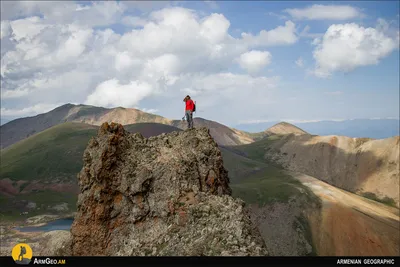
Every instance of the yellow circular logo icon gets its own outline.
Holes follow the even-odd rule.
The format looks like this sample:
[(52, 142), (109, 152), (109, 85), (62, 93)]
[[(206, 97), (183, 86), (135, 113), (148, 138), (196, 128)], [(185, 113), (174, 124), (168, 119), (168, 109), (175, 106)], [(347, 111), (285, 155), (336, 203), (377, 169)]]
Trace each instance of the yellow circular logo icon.
[(16, 245), (15, 245), (12, 250), (12, 257), (17, 264), (29, 264), (31, 260), (32, 256), (32, 250), (30, 246), (28, 244), (24, 243), (20, 243)]

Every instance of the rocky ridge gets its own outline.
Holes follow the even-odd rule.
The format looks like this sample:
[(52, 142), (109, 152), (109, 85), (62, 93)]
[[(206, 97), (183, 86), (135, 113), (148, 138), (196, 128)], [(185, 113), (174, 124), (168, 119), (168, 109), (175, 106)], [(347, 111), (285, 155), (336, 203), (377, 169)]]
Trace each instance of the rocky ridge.
[(259, 233), (251, 223), (249, 213), (243, 201), (231, 197), (228, 174), (224, 167), (220, 150), (207, 129), (203, 128), (165, 134), (147, 139), (138, 133), (132, 134), (125, 131), (122, 125), (113, 123), (104, 123), (99, 130), (98, 135), (91, 139), (84, 153), (84, 165), (79, 175), (80, 194), (78, 200), (78, 211), (71, 229), (71, 255), (111, 255), (115, 256), (154, 255), (198, 256), (227, 255), (268, 255)]

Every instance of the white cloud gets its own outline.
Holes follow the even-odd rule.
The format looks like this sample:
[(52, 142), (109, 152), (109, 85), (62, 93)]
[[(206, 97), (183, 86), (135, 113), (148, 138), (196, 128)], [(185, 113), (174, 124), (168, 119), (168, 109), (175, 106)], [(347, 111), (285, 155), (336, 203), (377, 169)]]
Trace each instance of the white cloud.
[(158, 76), (167, 76), (176, 74), (180, 72), (180, 61), (179, 57), (173, 54), (164, 54), (162, 55), (152, 59), (147, 60), (145, 64), (143, 72), (144, 72), (144, 75), (148, 75), (151, 78), (158, 74)]
[[(42, 103), (84, 103), (108, 107), (115, 106), (133, 107), (137, 105), (144, 108), (157, 107), (161, 114), (167, 117), (176, 117), (181, 109), (171, 109), (171, 100), (181, 103), (182, 95), (188, 93), (196, 97), (200, 107), (199, 111), (224, 121), (231, 119), (231, 106), (236, 105), (240, 116), (262, 111), (265, 103), (271, 100), (271, 90), (278, 87), (279, 77), (254, 77), (240, 73), (232, 73), (230, 69), (240, 62), (242, 67), (252, 73), (269, 64), (272, 55), (268, 52), (252, 51), (256, 46), (290, 45), (296, 42), (295, 24), (289, 21), (284, 25), (263, 30), (254, 35), (244, 33), (241, 37), (235, 38), (229, 34), (230, 22), (224, 15), (215, 13), (204, 16), (193, 10), (178, 7), (162, 9), (135, 17), (123, 12), (132, 2), (107, 3), (90, 5), (76, 4), (72, 2), (59, 2), (52, 4), (17, 4), (14, 9), (30, 17), (14, 19), (21, 16), (9, 15), (9, 25), (2, 26), (2, 36), (13, 36), (12, 44), (3, 51), (3, 39), (2, 44), (1, 73), (2, 79), (1, 93), (3, 109), (14, 110), (16, 106), (36, 106)], [(94, 26), (112, 25), (115, 21), (137, 27), (121, 27), (127, 31), (116, 33), (109, 27), (99, 29)], [(221, 110), (219, 102), (229, 100), (229, 104)], [(212, 112), (212, 108), (218, 106), (221, 111), (216, 113)], [(25, 108), (25, 112), (35, 113), (33, 109)], [(63, 5), (67, 12), (60, 15)], [(253, 103), (250, 108), (242, 103)], [(22, 113), (14, 112), (17, 116)]]
[[(266, 104), (270, 101), (273, 91), (278, 85), (280, 77), (255, 77), (245, 74), (236, 74), (229, 72), (206, 75), (200, 74), (192, 74), (182, 75), (176, 83), (177, 87), (184, 88), (180, 91), (168, 97), (181, 99), (183, 94), (188, 94), (194, 97), (199, 103), (199, 111), (204, 110), (204, 115), (206, 115), (225, 120), (234, 118), (224, 118), (224, 114), (229, 116), (232, 111), (231, 108), (235, 106), (235, 116), (240, 117), (245, 117), (252, 113), (261, 111)], [(218, 106), (218, 113), (213, 113), (212, 107)], [(220, 103), (229, 103), (229, 105), (220, 105)]]
[(53, 104), (46, 104), (40, 103), (42, 104), (37, 104), (33, 106), (23, 108), (19, 109), (13, 109), (1, 108), (1, 116), (7, 117), (28, 116), (32, 116), (50, 111), (61, 105), (61, 103)]
[(329, 27), (322, 39), (318, 39), (314, 40), (315, 49), (313, 55), (316, 62), (316, 67), (314, 71), (314, 75), (321, 77), (328, 77), (334, 72), (339, 71), (348, 72), (353, 70), (358, 67), (370, 65), (378, 64), (380, 60), (387, 56), (393, 51), (399, 47), (399, 36), (397, 31), (397, 36), (390, 36), (381, 30), (374, 28), (365, 28), (354, 23), (349, 24), (336, 24)]
[(297, 42), (298, 38), (296, 34), (295, 24), (291, 21), (286, 21), (284, 26), (279, 26), (276, 28), (268, 31), (264, 30), (260, 31), (259, 35), (254, 36), (248, 33), (242, 33), (242, 37), (250, 46), (255, 47), (269, 46), (278, 45), (288, 45), (293, 44)]
[(82, 6), (81, 4), (70, 1), (1, 1), (1, 19), (13, 19), (21, 17), (42, 15), (46, 23), (53, 24), (64, 24), (75, 23), (80, 25), (93, 26), (102, 26), (111, 24), (116, 22), (127, 8), (125, 2), (108, 1), (94, 2), (90, 5)]
[(304, 66), (304, 61), (302, 57), (299, 57), (295, 62), (295, 63), (298, 67), (303, 68)]
[(317, 119), (311, 120), (293, 119), (277, 118), (275, 119), (256, 119), (240, 121), (237, 123), (242, 124), (257, 124), (271, 122), (286, 122), (294, 124), (297, 123), (312, 123), (326, 121), (333, 121), (338, 122), (347, 120), (345, 119)]
[(333, 121), (338, 122), (347, 120), (345, 119), (339, 119), (341, 118), (337, 119), (335, 118), (333, 119), (323, 119), (309, 120), (293, 119), (283, 119), (281, 120), (286, 122), (293, 123), (310, 123), (326, 121)]
[(362, 13), (357, 9), (351, 6), (345, 5), (314, 5), (301, 9), (296, 8), (292, 9), (287, 9), (283, 10), (290, 15), (295, 19), (300, 20), (345, 20), (357, 18), (362, 16)]
[(265, 119), (267, 120), (259, 119), (252, 119), (248, 120), (240, 120), (239, 119), (238, 124), (256, 124), (270, 122), (275, 122), (278, 120), (273, 120)]
[(132, 107), (136, 105), (144, 98), (150, 95), (154, 89), (153, 89), (151, 85), (145, 82), (133, 81), (128, 84), (120, 84), (118, 80), (114, 79), (103, 82), (97, 86), (94, 92), (87, 97), (86, 104), (97, 106), (110, 107), (115, 107), (119, 106), (128, 107)]
[(15, 89), (13, 90), (3, 90), (1, 91), (1, 95), (2, 99), (20, 98), (21, 97), (25, 96), (29, 94), (29, 91), (26, 89)]
[(45, 24), (41, 23), (42, 22), (40, 18), (38, 17), (28, 17), (28, 18), (11, 21), (10, 25), (13, 33), (13, 37), (16, 41), (20, 41), (24, 39), (31, 39), (38, 35), (46, 26)]
[(207, 39), (209, 42), (213, 44), (218, 43), (224, 40), (224, 39), (227, 35), (227, 31), (230, 25), (230, 23), (223, 15), (219, 14), (213, 14), (206, 18), (203, 22), (202, 22), (200, 31), (200, 35)]
[(248, 52), (244, 53), (238, 58), (238, 62), (241, 67), (246, 70), (250, 73), (256, 73), (269, 64), (270, 64), (272, 55), (267, 51), (259, 51), (253, 50)]
[(139, 110), (142, 110), (144, 112), (154, 114), (158, 112), (158, 109), (154, 109), (150, 108), (151, 109), (143, 108)]

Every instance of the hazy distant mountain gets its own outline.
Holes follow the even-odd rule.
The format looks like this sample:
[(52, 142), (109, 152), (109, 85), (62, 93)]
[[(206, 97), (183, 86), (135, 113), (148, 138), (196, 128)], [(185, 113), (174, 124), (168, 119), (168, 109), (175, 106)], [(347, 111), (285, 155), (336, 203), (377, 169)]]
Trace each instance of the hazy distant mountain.
[[(381, 139), (399, 135), (399, 119), (354, 119), (356, 120), (334, 121), (325, 121), (302, 123), (292, 123), (311, 134), (318, 135), (336, 135), (352, 137), (364, 137), (377, 139)], [(250, 124), (241, 124), (234, 127), (237, 129), (253, 133), (260, 132), (274, 125), (279, 122), (264, 122), (266, 123)]]
[(297, 127), (296, 126), (285, 122), (281, 122), (267, 129), (265, 132), (268, 135), (282, 135), (293, 134), (297, 135), (308, 134), (305, 131)]

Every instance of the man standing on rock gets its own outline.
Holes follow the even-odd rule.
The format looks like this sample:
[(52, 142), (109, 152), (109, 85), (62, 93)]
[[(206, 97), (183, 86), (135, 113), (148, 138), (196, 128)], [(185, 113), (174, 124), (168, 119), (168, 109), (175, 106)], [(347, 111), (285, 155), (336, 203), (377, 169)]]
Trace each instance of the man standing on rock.
[(193, 101), (191, 99), (189, 95), (187, 95), (184, 99), (183, 101), (186, 103), (185, 114), (188, 125), (188, 129), (192, 129), (193, 127), (193, 113), (195, 110), (195, 105)]

